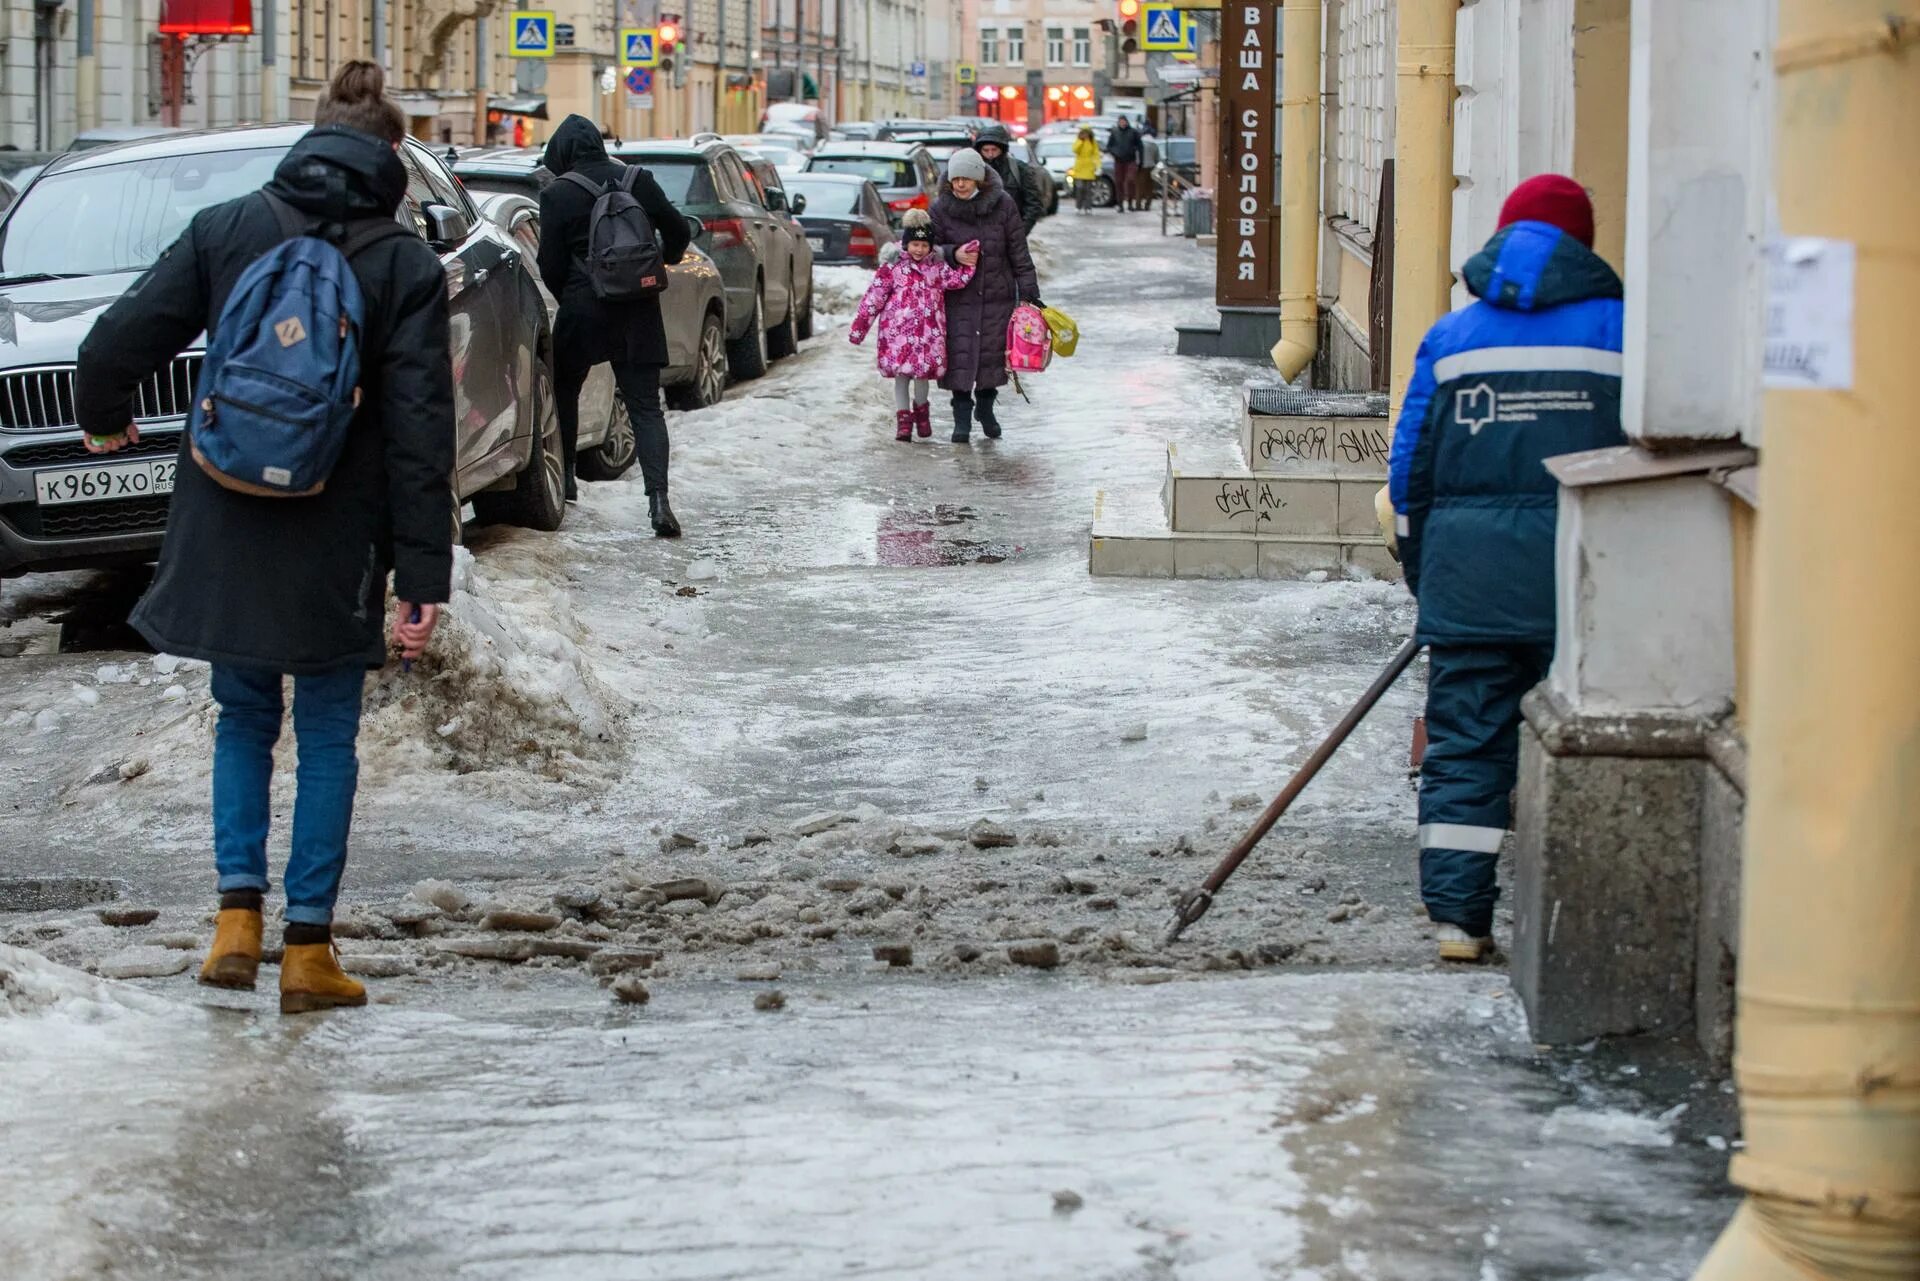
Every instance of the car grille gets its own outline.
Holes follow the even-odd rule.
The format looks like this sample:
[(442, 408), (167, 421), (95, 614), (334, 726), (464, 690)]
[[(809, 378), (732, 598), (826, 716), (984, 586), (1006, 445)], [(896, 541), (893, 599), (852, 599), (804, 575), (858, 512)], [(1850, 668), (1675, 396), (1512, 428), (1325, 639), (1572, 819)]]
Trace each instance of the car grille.
[[(0, 373), (0, 430), (29, 430), (77, 426), (74, 366), (59, 366)], [(191, 403), (202, 358), (201, 354), (177, 357), (168, 368), (140, 383), (135, 392), (135, 418), (142, 421), (185, 416)]]
[[(0, 459), (15, 467), (34, 467), (100, 461), (100, 456), (88, 452), (83, 442), (78, 439), (27, 445), (10, 451), (0, 452)], [(125, 446), (114, 454), (115, 459), (174, 455), (179, 450), (180, 432), (166, 432), (142, 436), (141, 441)]]
[(42, 508), (32, 504), (16, 504), (0, 510), (7, 522), (25, 537), (38, 539), (68, 537), (85, 537), (148, 532), (158, 534), (165, 530), (169, 501), (167, 495), (76, 504), (69, 506)]

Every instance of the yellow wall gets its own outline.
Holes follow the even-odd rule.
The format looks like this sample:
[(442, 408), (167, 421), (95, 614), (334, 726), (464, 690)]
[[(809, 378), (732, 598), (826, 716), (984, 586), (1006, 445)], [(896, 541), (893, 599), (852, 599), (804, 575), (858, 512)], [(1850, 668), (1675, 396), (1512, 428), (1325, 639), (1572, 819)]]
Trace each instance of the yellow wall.
[(1349, 323), (1362, 335), (1370, 334), (1371, 263), (1345, 242), (1335, 239), (1338, 246), (1338, 293), (1334, 304), (1345, 316)]
[(1574, 177), (1590, 190), (1595, 205), (1596, 251), (1618, 271), (1624, 271), (1624, 257), (1628, 152), (1627, 134), (1630, 66), (1630, 0), (1575, 0), (1574, 90)]

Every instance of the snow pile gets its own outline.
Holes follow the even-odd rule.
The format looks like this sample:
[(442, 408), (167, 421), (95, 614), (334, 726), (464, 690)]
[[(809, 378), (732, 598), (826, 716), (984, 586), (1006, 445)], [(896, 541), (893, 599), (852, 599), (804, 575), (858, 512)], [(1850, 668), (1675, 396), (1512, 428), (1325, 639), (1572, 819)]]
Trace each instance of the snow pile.
[(32, 951), (0, 943), (0, 1017), (22, 1017), (58, 1012), (80, 1022), (95, 1022), (123, 1012), (157, 1013), (175, 1008), (166, 1001), (131, 988), (109, 983), (53, 962)]
[(427, 655), (408, 672), (390, 664), (370, 685), (361, 741), (363, 760), (374, 773), (438, 767), (466, 773), (504, 768), (532, 769), (554, 780), (573, 783), (611, 780), (623, 753), (625, 704), (596, 678), (586, 648), (590, 643), (564, 592), (565, 573), (552, 538), (505, 534), (483, 549), (484, 561), (457, 547), (452, 594)]
[(817, 317), (840, 323), (850, 322), (862, 297), (872, 281), (874, 273), (869, 269), (853, 266), (817, 266), (813, 276), (814, 305)]
[(1672, 1126), (1678, 1111), (1652, 1117), (1615, 1108), (1585, 1108), (1568, 1106), (1556, 1109), (1541, 1125), (1541, 1137), (1546, 1140), (1576, 1143), (1597, 1147), (1622, 1146), (1660, 1148), (1672, 1147), (1675, 1141)]

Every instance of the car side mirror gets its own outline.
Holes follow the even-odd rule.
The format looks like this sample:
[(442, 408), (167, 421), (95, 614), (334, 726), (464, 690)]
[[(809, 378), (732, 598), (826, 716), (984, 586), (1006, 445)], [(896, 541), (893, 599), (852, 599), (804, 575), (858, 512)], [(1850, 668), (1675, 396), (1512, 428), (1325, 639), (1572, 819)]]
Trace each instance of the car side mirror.
[(707, 230), (705, 224), (698, 216), (686, 215), (685, 219), (690, 240), (697, 241)]
[(794, 193), (791, 197), (791, 211), (796, 217), (804, 213), (807, 205), (807, 200), (803, 193)]
[(428, 223), (431, 242), (438, 246), (449, 247), (458, 245), (472, 233), (472, 226), (463, 212), (449, 205), (435, 203), (426, 205), (424, 210)]

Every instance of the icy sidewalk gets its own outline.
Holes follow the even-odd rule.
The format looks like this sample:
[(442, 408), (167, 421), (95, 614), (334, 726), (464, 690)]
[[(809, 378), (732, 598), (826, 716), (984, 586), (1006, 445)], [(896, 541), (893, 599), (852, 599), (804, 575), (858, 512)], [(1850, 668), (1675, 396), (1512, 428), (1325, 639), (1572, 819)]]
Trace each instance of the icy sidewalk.
[(137, 1009), (100, 1028), (74, 1009), (0, 1018), (0, 1067), (31, 1088), (7, 1093), (0, 1138), (0, 1187), (18, 1281), (101, 1274), (141, 1281), (209, 1281), (300, 1274), (400, 1281), (461, 1277), (525, 1281), (811, 1281), (840, 1276), (946, 1281), (1015, 1277), (1044, 1281), (1418, 1281), (1685, 1278), (1719, 1218), (1718, 1158), (1579, 1062), (1534, 1061), (1497, 975), (1317, 975), (1147, 988), (1013, 981), (957, 986), (904, 978), (791, 990), (785, 1013), (755, 1014), (740, 984), (675, 986), (640, 1012), (609, 1006), (558, 980), (443, 987), (394, 1006), (312, 1021)]

